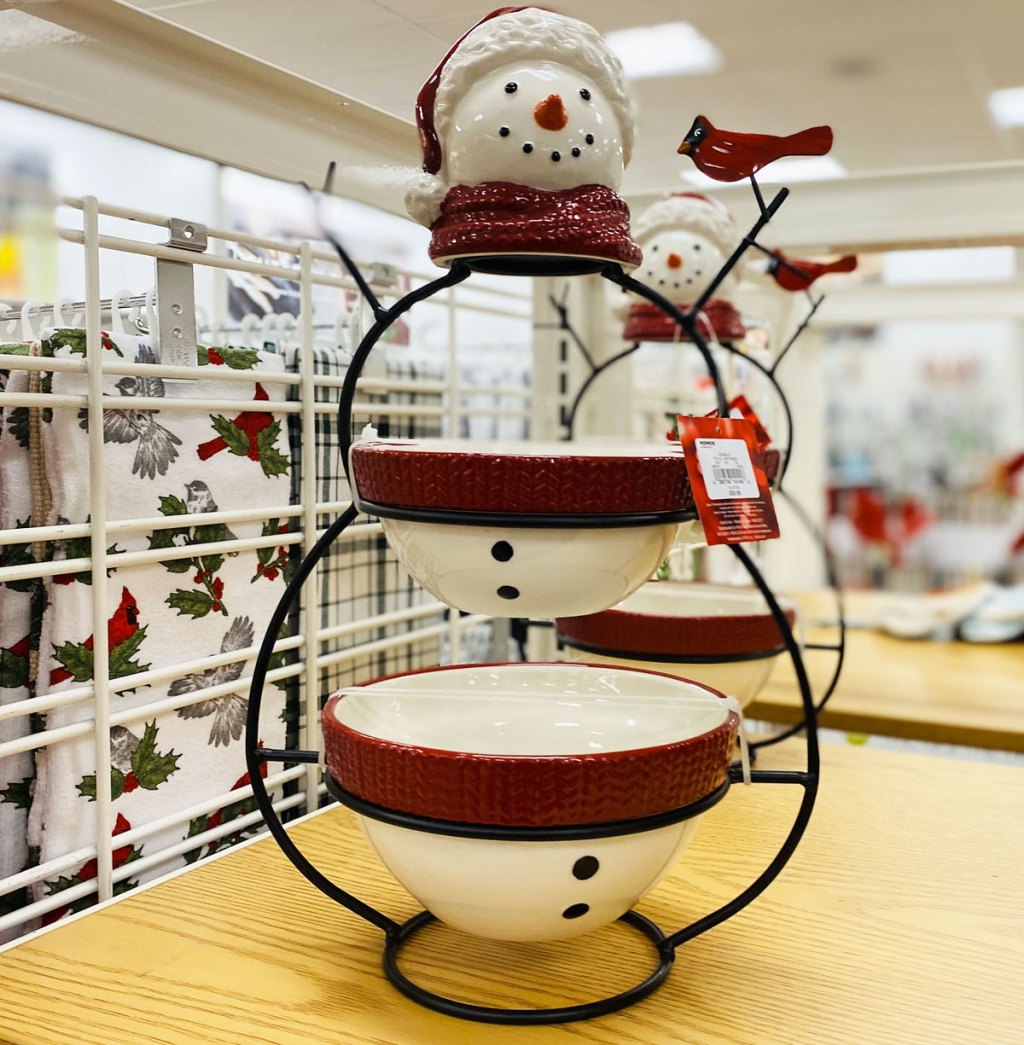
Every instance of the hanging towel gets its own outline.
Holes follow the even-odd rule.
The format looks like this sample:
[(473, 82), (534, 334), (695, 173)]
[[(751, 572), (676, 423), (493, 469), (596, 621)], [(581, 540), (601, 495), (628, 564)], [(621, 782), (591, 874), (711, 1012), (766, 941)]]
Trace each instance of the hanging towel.
[[(0, 583), (0, 707), (8, 707), (32, 697), (32, 664), (37, 646), (42, 584), (35, 578)], [(28, 867), (27, 821), (34, 780), (34, 759), (31, 752), (9, 755), (0, 760), (0, 881)], [(33, 526), (28, 437), (28, 408), (23, 407), (0, 412), (0, 529), (15, 529)], [(33, 561), (33, 546), (27, 543), (0, 545), (0, 566), (24, 565)], [(0, 720), (0, 743), (16, 740), (31, 733), (31, 719), (27, 716)], [(3, 372), (4, 384), (9, 393), (23, 393), (29, 390), (29, 375), (25, 371)], [(21, 889), (0, 897), (0, 917), (26, 904), (28, 890)], [(0, 345), (0, 354), (28, 354), (28, 344)], [(33, 927), (34, 923), (19, 929), (0, 931), (0, 944)]]
[[(258, 645), (285, 584), (286, 547), (271, 542), (269, 548), (234, 552), (228, 549), (109, 570), (105, 577), (91, 571), (56, 575), (47, 585), (49, 598), (40, 641), (38, 693), (61, 691), (92, 681), (94, 642), (106, 639), (112, 681), (147, 671), (183, 665), (168, 681), (137, 683), (110, 696), (111, 715), (137, 709), (140, 714), (110, 728), (111, 780), (115, 836), (248, 784), (242, 740), (249, 686), (246, 681), (222, 695), (194, 698), (201, 689), (234, 682), (250, 672), (254, 657), (210, 667), (185, 663)], [(285, 417), (246, 409), (246, 403), (283, 400), (283, 386), (259, 380), (284, 368), (281, 359), (252, 350), (201, 349), (202, 381), (165, 381), (158, 377), (104, 375), (104, 395), (119, 406), (105, 411), (103, 478), (108, 522), (147, 517), (181, 518), (173, 528), (121, 533), (107, 539), (108, 552), (175, 549), (231, 538), (275, 537), (289, 527), (272, 512), (289, 504), (291, 487)], [(38, 755), (36, 790), (30, 818), (30, 839), (44, 862), (89, 844), (96, 838), (94, 741), (89, 735), (42, 748)], [(52, 503), (50, 521), (88, 522), (90, 497), (87, 411), (57, 407), (41, 432)], [(114, 848), (115, 869), (153, 854), (251, 810), (252, 803), (225, 801), (223, 807), (164, 828), (135, 845)], [(267, 684), (262, 710), (261, 739), (268, 747), (284, 746), (284, 685)], [(128, 362), (155, 363), (156, 357), (149, 339), (118, 335), (103, 339), (103, 350)], [(237, 408), (133, 409), (131, 399), (142, 396), (180, 400), (217, 398), (237, 401)], [(130, 876), (115, 887), (116, 894), (228, 843), (227, 838)], [(47, 335), (55, 359), (85, 355), (84, 333), (59, 329)], [(96, 877), (96, 860), (35, 888), (37, 899)], [(84, 701), (55, 709), (46, 716), (49, 730), (91, 720), (92, 703)], [(204, 513), (266, 508), (268, 519), (251, 523), (203, 524)], [(55, 372), (51, 383), (55, 394), (84, 394), (88, 382), (84, 373)], [(92, 619), (92, 585), (106, 585), (107, 627), (96, 637)], [(89, 540), (56, 546), (53, 557), (73, 559), (89, 552)], [(221, 368), (251, 372), (252, 382), (217, 380)], [(146, 707), (173, 697), (181, 707), (148, 713)], [(88, 898), (68, 906), (72, 911), (93, 901)]]

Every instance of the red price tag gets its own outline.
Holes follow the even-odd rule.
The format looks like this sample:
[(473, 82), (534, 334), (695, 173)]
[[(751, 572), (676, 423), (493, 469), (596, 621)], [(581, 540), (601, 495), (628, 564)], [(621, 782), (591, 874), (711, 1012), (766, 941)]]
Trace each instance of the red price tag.
[[(729, 404), (729, 418), (743, 418), (751, 422), (754, 427), (754, 431), (757, 449), (763, 449), (769, 446), (772, 440), (761, 422), (759, 417), (743, 394), (734, 398)], [(717, 409), (704, 416), (708, 417), (718, 417)]]
[(754, 461), (761, 446), (754, 423), (744, 418), (694, 417), (679, 415), (678, 424), (685, 462), (697, 510), (709, 545), (728, 543), (745, 543), (777, 538), (780, 533), (766, 474)]

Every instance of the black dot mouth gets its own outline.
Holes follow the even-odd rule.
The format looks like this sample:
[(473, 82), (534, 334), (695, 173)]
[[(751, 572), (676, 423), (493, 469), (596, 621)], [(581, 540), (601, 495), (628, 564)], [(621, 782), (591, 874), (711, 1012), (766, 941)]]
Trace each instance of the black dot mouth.
[(520, 593), (519, 589), (511, 585), (502, 585), (497, 589), (497, 593), (500, 598), (507, 600), (514, 600), (520, 597)]
[[(535, 151), (535, 144), (532, 142), (525, 142), (522, 146), (523, 153), (529, 154)], [(503, 125), (499, 127), (498, 133), (503, 138), (509, 137), (511, 133), (511, 128), (507, 126)], [(550, 159), (554, 162), (559, 162), (562, 158), (562, 152), (555, 150), (550, 153)], [(582, 154), (582, 149), (578, 146), (572, 146), (571, 151), (572, 157), (579, 158)], [(588, 146), (594, 144), (594, 135), (589, 133), (585, 137), (585, 141)]]
[(577, 903), (566, 908), (562, 913), (562, 917), (569, 920), (581, 917), (589, 912), (590, 908), (588, 904), (584, 903)]

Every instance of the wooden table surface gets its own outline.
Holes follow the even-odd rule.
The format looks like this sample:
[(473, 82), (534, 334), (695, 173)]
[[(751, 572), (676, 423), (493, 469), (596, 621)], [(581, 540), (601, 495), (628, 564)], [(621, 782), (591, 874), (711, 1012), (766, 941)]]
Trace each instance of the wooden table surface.
[[(847, 653), (840, 682), (820, 721), (826, 728), (1024, 753), (1024, 643), (990, 645), (924, 640), (901, 640), (867, 628), (850, 628), (847, 633)], [(769, 681), (747, 712), (749, 716), (783, 724), (797, 721), (802, 714), (792, 665), (781, 656)], [(822, 693), (835, 663), (835, 654), (825, 651), (807, 651), (806, 662), (816, 694)], [(851, 593), (846, 597), (850, 619), (868, 619), (879, 602), (874, 593)], [(797, 598), (809, 617), (828, 617), (835, 611), (822, 592)], [(834, 629), (809, 628), (807, 641), (835, 643), (837, 634)]]
[[(459, 1021), (421, 1009), (391, 988), (380, 971), (381, 935), (307, 886), (267, 838), (14, 947), (0, 956), (0, 1041), (22, 1045), (120, 1045), (124, 1043), (330, 1043), (388, 1045), (563, 1043), (787, 1045), (1019, 1045), (1024, 1034), (1024, 774), (1019, 768), (828, 744), (819, 802), (805, 840), (780, 880), (743, 913), (680, 949), (670, 978), (658, 992), (629, 1010), (590, 1022), (550, 1027), (500, 1027)], [(469, 1000), (502, 1005), (562, 1004), (612, 992), (636, 981), (650, 966), (650, 953), (618, 924), (569, 944), (500, 946), (436, 927), (410, 945), (402, 966), (418, 980)], [(797, 800), (796, 788), (739, 785), (705, 817), (689, 853), (639, 908), (670, 930), (733, 897), (775, 851)], [(293, 829), (318, 866), (396, 918), (412, 915), (417, 906), (380, 868), (348, 811), (333, 807)], [(763, 765), (799, 767), (802, 750), (791, 742), (763, 755)]]

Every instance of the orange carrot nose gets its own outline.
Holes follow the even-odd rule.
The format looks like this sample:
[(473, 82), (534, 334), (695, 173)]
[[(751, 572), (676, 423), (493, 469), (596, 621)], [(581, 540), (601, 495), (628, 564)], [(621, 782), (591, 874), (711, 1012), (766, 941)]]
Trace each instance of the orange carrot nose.
[(561, 98), (559, 94), (551, 94), (536, 105), (534, 112), (535, 119), (539, 126), (548, 130), (555, 131), (563, 129), (569, 120)]
[(668, 255), (667, 260), (667, 264), (669, 268), (674, 269), (681, 268), (683, 265), (683, 258), (678, 254), (673, 252)]

